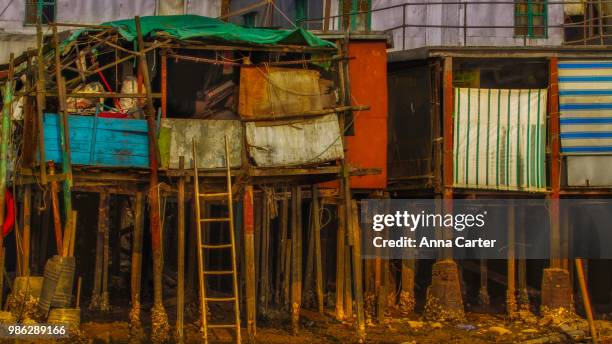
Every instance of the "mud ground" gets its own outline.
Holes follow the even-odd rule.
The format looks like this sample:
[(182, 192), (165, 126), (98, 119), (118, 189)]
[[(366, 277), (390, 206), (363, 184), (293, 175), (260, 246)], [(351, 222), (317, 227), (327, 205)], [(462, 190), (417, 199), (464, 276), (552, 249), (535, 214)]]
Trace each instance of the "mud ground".
[[(590, 342), (587, 330), (582, 338), (569, 335), (551, 324), (551, 320), (540, 317), (530, 316), (512, 321), (503, 315), (467, 312), (465, 321), (457, 322), (437, 322), (427, 321), (416, 315), (406, 315), (392, 310), (385, 322), (380, 324), (371, 319), (367, 321), (367, 334), (366, 343), (401, 343), (405, 344), (436, 343), (528, 343), (532, 344), (547, 343), (555, 343)], [(292, 334), (288, 312), (270, 310), (267, 319), (258, 321), (256, 343), (289, 343), (293, 344), (312, 343), (359, 343), (352, 322), (339, 322), (330, 314), (321, 314), (307, 310), (302, 310), (301, 327), (297, 335)], [(107, 314), (108, 320), (100, 320), (84, 322), (81, 327), (89, 342), (100, 343), (130, 343), (130, 329), (127, 321), (110, 321), (114, 314)], [(612, 343), (612, 322), (608, 320), (597, 320), (596, 325), (599, 333), (600, 343)], [(190, 322), (185, 325), (186, 343), (201, 343), (201, 335), (197, 322)], [(219, 329), (211, 334), (211, 342), (232, 342), (233, 332)], [(144, 312), (143, 323), (145, 331), (149, 331), (145, 318), (149, 316)], [(555, 319), (561, 326), (571, 320)], [(122, 311), (115, 309), (115, 316), (120, 315)], [(242, 336), (246, 339), (246, 331), (243, 327)], [(171, 324), (175, 323), (171, 315)]]

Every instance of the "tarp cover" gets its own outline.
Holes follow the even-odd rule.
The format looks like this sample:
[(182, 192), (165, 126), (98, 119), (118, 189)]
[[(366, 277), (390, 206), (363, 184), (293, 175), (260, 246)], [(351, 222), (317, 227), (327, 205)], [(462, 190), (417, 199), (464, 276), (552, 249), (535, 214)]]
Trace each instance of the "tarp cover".
[(455, 88), (454, 122), (454, 183), (456, 187), (482, 188), (504, 190), (542, 190), (546, 187), (545, 154), (546, 132), (546, 111), (547, 89), (495, 89)]
[[(149, 16), (141, 17), (141, 29), (144, 37), (153, 37), (164, 35), (181, 40), (200, 38), (254, 44), (271, 44), (304, 45), (315, 47), (335, 47), (333, 43), (319, 38), (313, 34), (301, 28), (297, 28), (293, 30), (281, 30), (262, 28), (248, 28), (225, 22), (215, 18), (195, 15), (175, 15), (171, 16)], [(128, 41), (135, 41), (137, 37), (135, 19), (127, 19), (102, 23), (103, 26), (112, 26), (117, 28), (122, 37)], [(74, 32), (65, 44), (77, 39), (85, 30), (79, 30)]]

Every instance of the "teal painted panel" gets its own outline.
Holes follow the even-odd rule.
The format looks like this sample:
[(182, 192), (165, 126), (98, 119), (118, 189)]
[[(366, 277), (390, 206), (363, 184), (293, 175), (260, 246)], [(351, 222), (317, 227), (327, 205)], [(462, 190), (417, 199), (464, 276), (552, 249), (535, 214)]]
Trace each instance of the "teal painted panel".
[[(146, 120), (106, 118), (98, 118), (91, 116), (82, 116), (70, 115), (68, 119), (70, 132), (71, 162), (76, 165), (85, 165), (105, 167), (138, 167), (145, 168), (149, 167), (147, 125)], [(54, 161), (58, 163), (62, 161), (60, 142), (59, 118), (58, 114), (48, 113), (44, 117), (44, 132), (46, 159)]]

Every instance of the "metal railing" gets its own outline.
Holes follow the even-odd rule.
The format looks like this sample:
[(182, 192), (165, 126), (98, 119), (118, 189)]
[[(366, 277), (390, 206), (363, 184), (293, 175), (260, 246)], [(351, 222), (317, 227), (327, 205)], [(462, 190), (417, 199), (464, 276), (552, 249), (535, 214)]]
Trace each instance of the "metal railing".
[[(464, 46), (468, 45), (469, 30), (480, 29), (515, 29), (513, 38), (522, 38), (525, 46), (530, 39), (546, 39), (551, 29), (561, 30), (563, 44), (600, 45), (612, 44), (612, 39), (608, 42), (607, 38), (612, 38), (612, 0), (595, 0), (577, 1), (573, 0), (561, 1), (543, 1), (523, 0), (507, 1), (457, 1), (445, 2), (441, 1), (421, 2), (413, 2), (377, 8), (365, 11), (352, 11), (348, 13), (334, 15), (326, 18), (309, 18), (299, 21), (299, 25), (307, 27), (320, 26), (324, 32), (332, 30), (370, 31), (368, 24), (364, 28), (355, 30), (353, 22), (356, 18), (361, 18), (362, 23), (373, 22), (369, 18), (373, 18), (385, 11), (402, 10), (402, 24), (389, 27), (383, 27), (382, 32), (391, 33), (401, 30), (402, 50), (406, 50), (406, 33), (409, 28), (457, 29), (463, 36), (462, 42)], [(506, 14), (516, 19), (516, 5), (537, 6), (545, 6), (545, 12), (550, 13), (551, 6), (582, 5), (582, 18), (574, 22), (552, 23), (548, 22), (548, 16), (543, 16), (543, 24), (532, 23), (527, 25), (516, 24), (512, 25), (471, 25), (469, 9), (485, 5), (513, 6), (513, 11)], [(422, 24), (408, 23), (407, 10), (411, 7), (425, 7), (425, 14), (431, 6), (453, 6), (457, 6), (457, 21), (462, 17), (462, 23), (456, 24)], [(523, 29), (530, 32), (537, 31), (544, 32), (542, 36), (537, 35), (517, 34), (518, 29)], [(580, 36), (575, 39), (566, 39), (566, 35), (576, 34), (576, 30)], [(604, 5), (609, 5), (610, 14), (604, 14), (606, 9)], [(564, 21), (571, 17), (563, 15)], [(560, 9), (564, 14), (565, 8)], [(522, 12), (519, 16), (526, 16)], [(426, 40), (424, 45), (428, 45)], [(538, 14), (534, 16), (542, 16)]]

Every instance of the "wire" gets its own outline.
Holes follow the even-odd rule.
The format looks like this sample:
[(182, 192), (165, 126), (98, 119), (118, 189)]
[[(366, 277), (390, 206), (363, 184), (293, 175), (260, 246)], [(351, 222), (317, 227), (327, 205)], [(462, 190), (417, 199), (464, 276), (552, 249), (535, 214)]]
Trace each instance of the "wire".
[(7, 10), (14, 1), (15, 0), (10, 0), (8, 4), (6, 6), (2, 11), (0, 14), (0, 17), (2, 17)]

